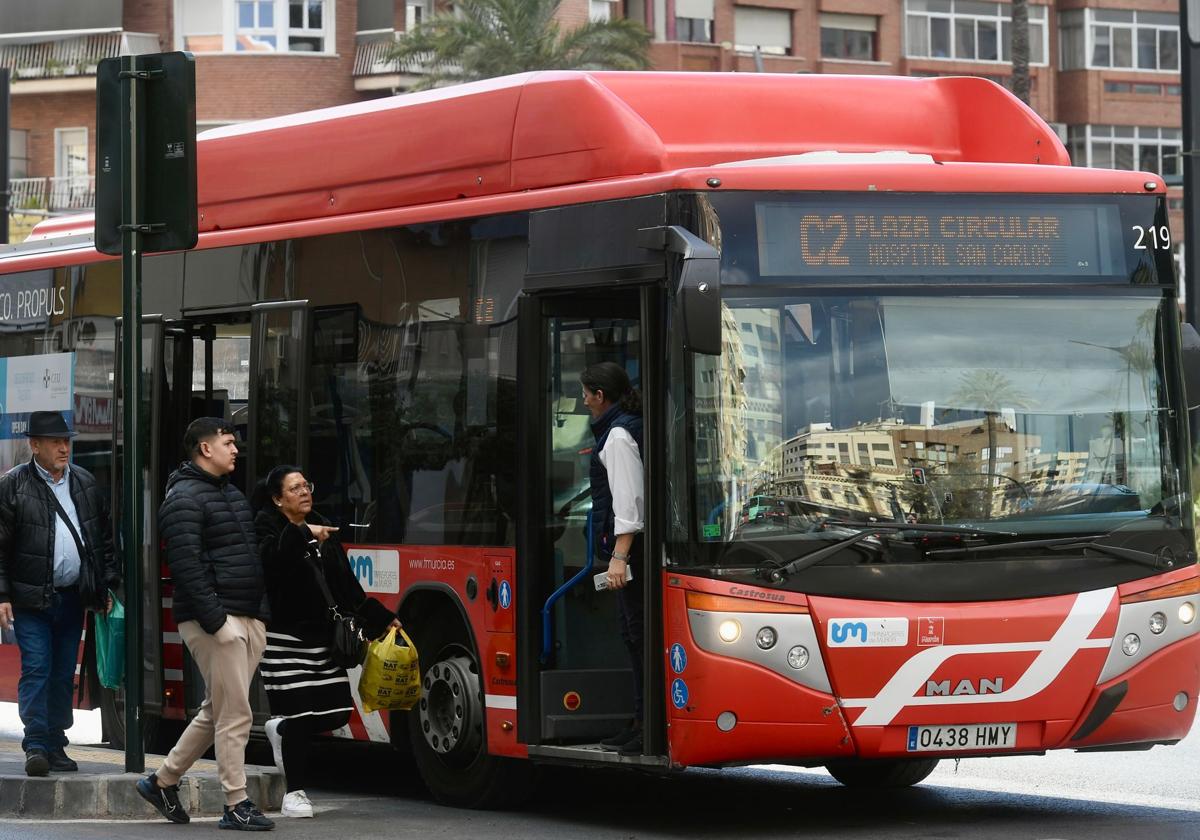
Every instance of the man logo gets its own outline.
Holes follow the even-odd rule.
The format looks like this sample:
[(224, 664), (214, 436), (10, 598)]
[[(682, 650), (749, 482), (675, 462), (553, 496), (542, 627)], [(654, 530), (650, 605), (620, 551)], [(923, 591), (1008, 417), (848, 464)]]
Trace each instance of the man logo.
[(831, 638), (837, 644), (842, 644), (846, 642), (848, 638), (853, 637), (860, 638), (862, 643), (866, 643), (868, 639), (868, 629), (866, 624), (860, 621), (852, 622), (838, 622), (836, 621), (831, 623)]
[(951, 680), (927, 681), (925, 689), (925, 696), (973, 696), (991, 694), (998, 694), (1003, 692), (1003, 678), (999, 677), (993, 679), (981, 679), (976, 682), (966, 679), (959, 680), (951, 692)]

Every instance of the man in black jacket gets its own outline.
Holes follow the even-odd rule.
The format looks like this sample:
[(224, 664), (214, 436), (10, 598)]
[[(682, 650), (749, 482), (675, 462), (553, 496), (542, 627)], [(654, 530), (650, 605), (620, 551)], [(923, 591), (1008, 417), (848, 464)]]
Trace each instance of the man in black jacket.
[(0, 479), (0, 628), (13, 629), (20, 652), (21, 674), (18, 686), (19, 711), (24, 727), (25, 770), (29, 776), (45, 776), (50, 771), (76, 771), (78, 765), (65, 754), (66, 730), (73, 724), (72, 693), (85, 608), (107, 611), (112, 606), (107, 591), (120, 585), (120, 566), (114, 554), (108, 504), (93, 476), (81, 467), (70, 465), (70, 438), (74, 435), (59, 412), (44, 411), (31, 414), (27, 432), (33, 454), (31, 462), (19, 465)]
[(248, 689), (265, 647), (266, 598), (251, 509), (244, 495), (228, 481), (238, 454), (233, 427), (219, 418), (198, 418), (187, 427), (184, 444), (191, 458), (168, 478), (166, 496), (157, 514), (174, 585), (173, 610), (181, 635), (205, 680), (206, 696), (199, 711), (157, 771), (137, 783), (138, 792), (172, 823), (189, 822), (178, 796), (179, 779), (213, 745), (226, 804), (218, 827), (242, 830), (267, 830), (274, 826), (246, 795), (245, 749), (253, 719)]

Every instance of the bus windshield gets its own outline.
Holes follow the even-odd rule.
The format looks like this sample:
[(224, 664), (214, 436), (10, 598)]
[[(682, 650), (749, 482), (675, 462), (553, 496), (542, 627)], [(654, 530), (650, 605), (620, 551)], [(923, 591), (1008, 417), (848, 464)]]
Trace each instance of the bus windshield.
[(1159, 331), (1164, 312), (1160, 296), (1047, 296), (800, 295), (726, 297), (722, 357), (694, 356), (694, 531), (701, 542), (726, 542), (816, 531), (824, 521), (959, 524), (1001, 521), (1022, 532), (1096, 533), (1098, 522), (1143, 516), (1166, 496), (1179, 492), (1165, 414), (1168, 407)]

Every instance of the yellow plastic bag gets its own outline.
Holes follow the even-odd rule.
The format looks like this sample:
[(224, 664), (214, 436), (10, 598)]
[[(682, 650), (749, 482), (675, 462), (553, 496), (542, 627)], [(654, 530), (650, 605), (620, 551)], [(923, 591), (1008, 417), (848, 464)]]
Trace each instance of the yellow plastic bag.
[(419, 701), (421, 694), (421, 682), (417, 650), (406, 633), (400, 629), (401, 642), (397, 642), (397, 631), (393, 627), (381, 640), (370, 642), (358, 686), (364, 712), (379, 710), (409, 710)]

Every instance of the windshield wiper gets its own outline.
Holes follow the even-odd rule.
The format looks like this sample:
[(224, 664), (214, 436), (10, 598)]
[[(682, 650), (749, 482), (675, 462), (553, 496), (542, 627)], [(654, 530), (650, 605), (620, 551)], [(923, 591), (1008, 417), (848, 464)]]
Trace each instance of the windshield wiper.
[(790, 575), (820, 563), (844, 549), (856, 544), (882, 531), (910, 531), (932, 533), (949, 533), (971, 536), (989, 535), (1000, 536), (1018, 536), (1015, 532), (976, 528), (968, 526), (958, 526), (888, 522), (874, 523), (854, 523), (835, 520), (826, 520), (822, 525), (861, 529), (859, 533), (842, 539), (816, 551), (804, 555), (776, 568), (760, 568), (757, 573), (775, 583), (781, 583)]
[(931, 558), (968, 555), (992, 554), (1040, 548), (1045, 548), (1051, 551), (1061, 551), (1072, 550), (1093, 551), (1119, 559), (1124, 559), (1157, 570), (1168, 570), (1175, 567), (1176, 562), (1172, 555), (1158, 555), (1136, 549), (1107, 545), (1095, 541), (1110, 534), (1100, 534), (1030, 540), (973, 547), (964, 547), (940, 549), (927, 552), (926, 556)]

